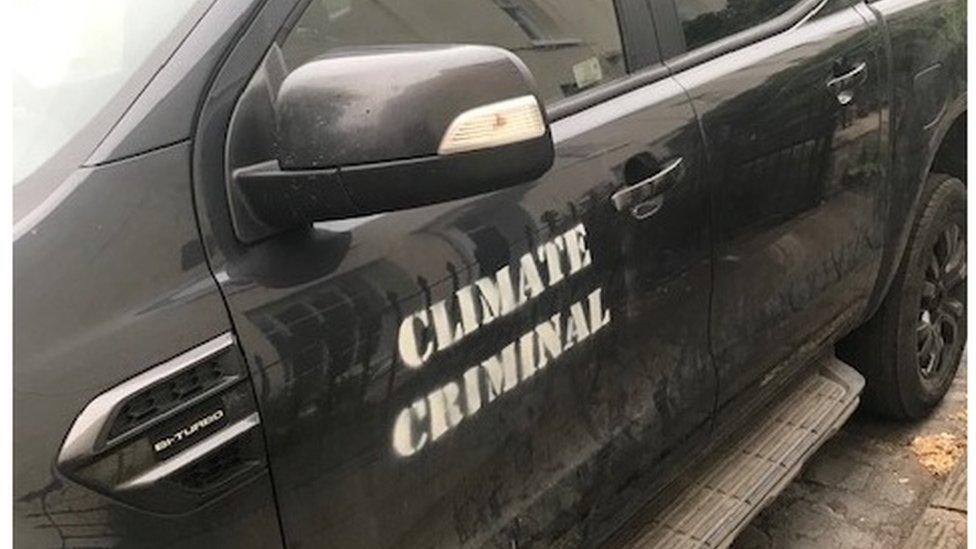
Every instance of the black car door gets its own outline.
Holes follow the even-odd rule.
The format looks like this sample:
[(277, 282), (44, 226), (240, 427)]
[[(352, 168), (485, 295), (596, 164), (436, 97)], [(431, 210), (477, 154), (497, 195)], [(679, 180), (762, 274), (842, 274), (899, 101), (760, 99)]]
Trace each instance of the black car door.
[(654, 5), (657, 27), (674, 29), (662, 42), (676, 79), (688, 92), (700, 119), (708, 151), (708, 180), (712, 197), (715, 252), (715, 283), (711, 310), (712, 342), (719, 382), (720, 405), (753, 384), (766, 385), (779, 373), (794, 372), (858, 320), (874, 284), (881, 256), (887, 202), (881, 139), (883, 101), (879, 75), (885, 69), (878, 30), (867, 25), (853, 2), (846, 0), (807, 1), (797, 0), (665, 0)]
[[(581, 0), (556, 5), (545, 1), (313, 0), (286, 19), (288, 7), (269, 3), (229, 58), (201, 112), (193, 167), (200, 219), (210, 265), (223, 292), (255, 384), (285, 540), (289, 546), (452, 546), (556, 539), (604, 502), (613, 505), (617, 489), (639, 472), (653, 471), (667, 450), (707, 424), (715, 397), (715, 377), (708, 350), (707, 323), (710, 276), (708, 197), (699, 175), (703, 149), (695, 117), (684, 93), (655, 58), (648, 8), (640, 3)], [(226, 190), (226, 149), (258, 146), (235, 111), (269, 103), (276, 81), (311, 58), (344, 46), (417, 43), (493, 43), (515, 52), (533, 72), (550, 117), (556, 157), (554, 166), (538, 180), (461, 200), (313, 225), (246, 244), (236, 236)], [(473, 292), (504, 302), (510, 286), (535, 279), (545, 290), (470, 333), (449, 329), (465, 323), (463, 299)], [(428, 329), (430, 347), (417, 348), (403, 330)], [(618, 28), (640, 31), (638, 40), (622, 41)]]

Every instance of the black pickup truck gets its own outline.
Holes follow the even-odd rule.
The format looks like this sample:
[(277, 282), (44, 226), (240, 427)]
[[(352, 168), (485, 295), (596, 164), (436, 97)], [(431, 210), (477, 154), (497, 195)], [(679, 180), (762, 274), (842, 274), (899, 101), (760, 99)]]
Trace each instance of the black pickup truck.
[(411, 547), (726, 546), (859, 405), (895, 418), (921, 418), (943, 397), (958, 365), (966, 336), (966, 6), (963, 0), (133, 0), (105, 9), (27, 10), (18, 25), (69, 25), (68, 48), (44, 34), (22, 47), (14, 77), (14, 540), (19, 547)]

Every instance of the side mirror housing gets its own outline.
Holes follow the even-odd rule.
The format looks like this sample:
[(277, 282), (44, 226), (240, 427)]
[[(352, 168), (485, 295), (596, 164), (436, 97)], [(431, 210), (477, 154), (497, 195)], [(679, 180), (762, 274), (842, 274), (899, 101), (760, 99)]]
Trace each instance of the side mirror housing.
[(488, 46), (451, 45), (374, 47), (338, 50), (303, 65), (285, 77), (274, 100), (274, 158), (232, 170), (231, 192), (246, 203), (247, 209), (268, 227), (286, 228), (323, 220), (338, 219), (424, 205), (491, 191), (536, 179), (549, 169), (553, 161), (553, 146), (549, 127), (529, 71), (517, 57), (506, 50)]

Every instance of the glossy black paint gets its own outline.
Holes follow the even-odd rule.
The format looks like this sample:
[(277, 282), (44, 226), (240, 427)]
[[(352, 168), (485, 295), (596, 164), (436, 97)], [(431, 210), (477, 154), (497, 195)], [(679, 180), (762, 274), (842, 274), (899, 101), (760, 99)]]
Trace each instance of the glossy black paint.
[[(222, 93), (215, 95), (213, 122), (205, 108), (198, 152), (198, 185), (200, 213), (214, 268), (221, 280), (259, 393), (287, 543), (372, 546), (477, 543), (513, 535), (501, 529), (516, 517), (582, 513), (597, 501), (610, 503), (611, 486), (659, 459), (662, 452), (704, 424), (711, 410), (715, 378), (708, 358), (706, 321), (709, 278), (707, 196), (698, 176), (702, 151), (694, 115), (680, 88), (658, 67), (658, 82), (553, 124), (556, 158), (553, 169), (537, 181), (468, 199), (351, 220), (323, 223), (245, 247), (235, 238), (228, 217), (220, 138), (226, 130), (220, 113)], [(397, 457), (390, 443), (395, 416), (404, 406), (450, 380), (594, 289), (602, 289), (613, 320), (604, 333), (574, 349), (418, 455)], [(502, 323), (494, 323), (418, 370), (407, 369), (396, 356), (396, 330), (405, 315), (446, 297), (476, 278), (489, 274), (580, 222), (585, 225), (594, 266), (552, 289)], [(642, 222), (612, 208), (610, 194), (653, 174), (665, 161), (680, 157), (686, 166), (658, 214)], [(564, 489), (581, 495), (576, 505), (556, 511), (548, 500)], [(558, 526), (540, 522), (538, 531), (522, 530), (521, 536), (559, 535)]]
[(59, 448), (76, 415), (99, 393), (142, 371), (232, 328), (218, 288), (209, 270), (195, 218), (190, 179), (190, 136), (195, 103), (228, 42), (247, 19), (248, 2), (200, 2), (200, 9), (147, 64), (86, 130), (47, 166), (15, 187), (13, 263), (15, 325), (13, 332), (14, 463), (13, 510), (14, 544), (20, 547), (100, 546), (154, 547), (227, 545), (272, 547), (282, 543), (268, 474), (233, 491), (234, 506), (215, 505), (184, 516), (162, 516), (135, 509), (67, 479), (55, 469)]
[(883, 241), (886, 196), (880, 126), (883, 99), (879, 76), (880, 38), (845, 0), (830, 0), (795, 27), (675, 73), (675, 78), (688, 92), (701, 121), (710, 156), (709, 184), (714, 202), (715, 266), (711, 321), (713, 349), (720, 382), (719, 406), (751, 385), (768, 383), (768, 376), (787, 374), (809, 363), (822, 347), (847, 332), (862, 310), (877, 275)]
[(135, 509), (65, 478), (54, 466), (62, 441), (76, 416), (95, 395), (143, 370), (231, 328), (216, 284), (209, 271), (194, 216), (189, 175), (190, 144), (185, 142), (99, 168), (80, 169), (66, 182), (60, 202), (41, 218), (27, 217), (13, 245), (14, 311), (14, 540), (18, 546), (207, 546), (215, 543), (273, 545), (280, 543), (269, 477), (265, 474), (233, 492), (234, 506), (216, 505), (184, 516), (162, 516)]
[[(558, 539), (592, 544), (613, 527), (615, 516), (679, 475), (689, 456), (698, 456), (718, 424), (754, 408), (745, 406), (873, 313), (901, 256), (921, 183), (952, 127), (965, 117), (965, 4), (952, 0), (878, 0), (870, 4), (829, 1), (823, 14), (792, 19), (705, 55), (684, 52), (662, 31), (654, 41), (636, 30), (652, 28), (647, 11), (627, 2), (628, 61), (634, 75), (549, 107), (556, 156), (554, 168), (538, 180), (478, 196), (263, 236), (257, 244), (244, 244), (233, 228), (225, 151), (232, 114), (270, 49), (304, 7), (297, 1), (207, 3), (178, 49), (157, 59), (60, 160), (15, 190), (14, 297), (14, 535), (18, 546), (96, 545), (103, 546), (446, 545), (547, 545)], [(64, 478), (54, 467), (62, 439), (84, 404), (109, 387), (229, 329), (239, 337), (262, 415), (272, 473), (238, 488), (232, 496), (185, 515), (165, 516), (138, 510)], [(396, 413), (598, 287), (612, 322), (415, 455), (398, 457), (389, 445)], [(395, 354), (397, 320), (508, 263), (580, 221), (585, 224), (594, 263), (497, 324), (488, 325), (418, 369), (405, 368)], [(682, 166), (642, 219), (612, 207), (611, 195), (643, 182), (679, 157)], [(825, 85), (864, 60), (868, 77), (857, 85), (853, 106), (841, 107)], [(659, 30), (675, 29), (666, 24), (667, 2), (650, 3)]]
[[(879, 34), (884, 48), (882, 81), (888, 100), (883, 111), (883, 148), (887, 156), (889, 200), (887, 206), (885, 242), (879, 279), (871, 295), (866, 315), (872, 314), (881, 303), (905, 248), (910, 227), (898, 219), (910, 219), (917, 209), (922, 184), (951, 128), (961, 122), (964, 131), (967, 116), (966, 21), (967, 3), (951, 0), (929, 3), (910, 1), (879, 0), (859, 7)], [(950, 172), (965, 182), (967, 173), (960, 173)]]

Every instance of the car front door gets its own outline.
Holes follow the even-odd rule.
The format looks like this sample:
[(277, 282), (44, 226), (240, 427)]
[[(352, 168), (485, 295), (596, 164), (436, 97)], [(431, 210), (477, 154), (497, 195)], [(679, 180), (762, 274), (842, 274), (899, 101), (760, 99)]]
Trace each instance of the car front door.
[(886, 200), (881, 135), (883, 99), (878, 77), (885, 68), (876, 29), (868, 27), (852, 1), (811, 2), (791, 0), (667, 0), (655, 4), (656, 23), (676, 30), (662, 47), (678, 82), (687, 90), (700, 117), (709, 157), (707, 177), (711, 186), (715, 251), (715, 284), (712, 305), (712, 342), (719, 379), (719, 404), (755, 385), (767, 385), (778, 373), (794, 372), (858, 320), (877, 275), (882, 250)]
[[(314, 0), (278, 31), (273, 3), (258, 17), (217, 78), (200, 117), (194, 167), (200, 219), (212, 271), (222, 290), (254, 380), (286, 543), (290, 546), (422, 547), (519, 543), (595, 534), (574, 528), (582, 518), (620, 499), (616, 491), (637, 473), (651, 471), (678, 442), (706, 427), (714, 405), (715, 377), (708, 350), (707, 321), (711, 271), (707, 194), (699, 176), (703, 150), (695, 116), (684, 93), (656, 60), (648, 9), (639, 2), (614, 4), (606, 0), (576, 0), (566, 5), (537, 1)], [(417, 43), (489, 43), (514, 51), (532, 71), (551, 120), (556, 162), (543, 178), (465, 199), (312, 225), (244, 243), (236, 232), (226, 187), (225, 151), (239, 146), (261, 151), (270, 131), (252, 128), (244, 109), (269, 108), (280, 78), (309, 60), (342, 46)], [(618, 28), (639, 30), (644, 39), (623, 43)], [(465, 314), (473, 300), (480, 304), (480, 315)]]

